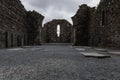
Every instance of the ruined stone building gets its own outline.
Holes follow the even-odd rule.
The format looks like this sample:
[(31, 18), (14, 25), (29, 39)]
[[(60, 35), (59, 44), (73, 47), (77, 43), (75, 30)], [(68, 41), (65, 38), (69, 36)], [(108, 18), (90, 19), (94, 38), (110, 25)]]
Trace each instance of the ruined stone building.
[(85, 45), (94, 46), (105, 47), (116, 48), (120, 48), (120, 13), (119, 15), (120, 9), (120, 0), (101, 0), (100, 3), (97, 8), (90, 8), (89, 6), (85, 5), (80, 6), (79, 10), (78, 11), (75, 16), (72, 17), (74, 30), (74, 38), (75, 36), (74, 44), (77, 45)]
[[(120, 9), (120, 0), (101, 0), (97, 8), (93, 7), (93, 8), (90, 7), (85, 4), (81, 5), (78, 10), (76, 14), (72, 17), (73, 23), (73, 25), (70, 24), (67, 20), (61, 19), (55, 19), (51, 21), (44, 24), (44, 27), (42, 27), (42, 23), (44, 18), (42, 15), (35, 11), (26, 11), (24, 7), (19, 0), (0, 0), (0, 48), (5, 48), (21, 46), (28, 45), (40, 45), (42, 41), (42, 43), (72, 43), (73, 41), (73, 45), (90, 46), (106, 47), (115, 48), (120, 48), (120, 13), (119, 15)], [(59, 36), (58, 34), (59, 32)]]
[[(19, 46), (35, 44), (39, 44), (40, 42), (40, 32), (37, 30), (40, 29), (42, 25), (42, 21), (44, 17), (36, 12), (35, 11), (31, 12), (27, 12), (24, 7), (19, 0), (0, 0), (0, 48), (11, 47), (15, 47)], [(33, 42), (31, 43), (30, 41), (31, 41)], [(33, 39), (31, 40), (29, 39)], [(35, 35), (36, 34), (38, 35)]]
[[(67, 20), (61, 19), (57, 19), (59, 20), (55, 19), (45, 24), (44, 25), (43, 32), (44, 30), (44, 42), (47, 43), (71, 43), (72, 39), (71, 34), (72, 36), (72, 26)], [(59, 26), (60, 30), (60, 34), (58, 37), (57, 32), (57, 26)]]

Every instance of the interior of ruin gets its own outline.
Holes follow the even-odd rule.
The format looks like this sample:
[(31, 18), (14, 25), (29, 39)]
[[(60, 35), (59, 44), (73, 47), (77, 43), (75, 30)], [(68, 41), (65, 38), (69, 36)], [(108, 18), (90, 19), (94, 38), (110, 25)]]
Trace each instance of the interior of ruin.
[(120, 13), (119, 15), (120, 9), (119, 11), (120, 5), (119, 7), (120, 1), (118, 0), (101, 0), (98, 6), (96, 7), (92, 7), (88, 6), (85, 4), (80, 5), (78, 10), (74, 16), (72, 17), (71, 18), (73, 22), (73, 24), (72, 24), (68, 21), (64, 19), (53, 19), (53, 20), (46, 23), (42, 26), (45, 16), (42, 15), (36, 11), (27, 11), (21, 3), (21, 1), (17, 0), (1, 0), (0, 3), (0, 8), (1, 6), (0, 13), (0, 48), (4, 48), (21, 46), (32, 45), (40, 45), (43, 43), (71, 43), (75, 46), (92, 46), (103, 47), (116, 48), (120, 48), (120, 27), (119, 29), (120, 23)]

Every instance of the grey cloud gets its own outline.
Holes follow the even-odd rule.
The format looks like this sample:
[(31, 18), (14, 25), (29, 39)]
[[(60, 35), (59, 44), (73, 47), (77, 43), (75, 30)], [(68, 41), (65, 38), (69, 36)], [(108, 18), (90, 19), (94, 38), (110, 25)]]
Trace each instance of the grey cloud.
[(64, 9), (65, 10), (70, 11), (74, 10), (77, 6), (83, 3), (87, 3), (91, 1), (92, 0), (80, 0), (82, 1), (74, 0), (29, 0), (29, 4), (38, 8), (42, 8), (42, 9), (46, 10), (51, 6), (55, 7), (56, 9), (60, 9), (60, 10)]
[(64, 19), (64, 18), (70, 21), (71, 23), (71, 21), (70, 17), (74, 15), (76, 12), (78, 8), (78, 6), (84, 3), (89, 5), (92, 6), (96, 6), (97, 3), (98, 5), (99, 0), (21, 0), (24, 5), (25, 5), (26, 9), (30, 10), (28, 9), (32, 10), (34, 9), (39, 12), (45, 16), (45, 20), (44, 22), (51, 20), (55, 18), (56, 19)]

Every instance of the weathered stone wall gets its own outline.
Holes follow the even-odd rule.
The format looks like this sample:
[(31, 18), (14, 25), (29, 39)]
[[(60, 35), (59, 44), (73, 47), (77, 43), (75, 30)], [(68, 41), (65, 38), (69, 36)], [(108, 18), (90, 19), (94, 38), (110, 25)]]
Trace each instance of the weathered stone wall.
[(90, 7), (89, 7), (85, 4), (84, 4), (80, 6), (76, 14), (72, 17), (73, 23), (73, 29), (74, 27), (73, 31), (74, 37), (74, 41), (73, 45), (82, 45), (80, 46), (84, 45), (88, 45), (89, 40), (88, 42), (89, 38), (89, 27), (90, 13)]
[[(15, 47), (19, 46), (28, 45), (29, 43), (28, 44), (28, 39), (26, 38), (29, 38), (28, 32), (31, 32), (28, 30), (32, 29), (29, 27), (27, 27), (32, 25), (30, 24), (27, 20), (26, 18), (28, 18), (28, 14), (26, 13), (30, 13), (26, 11), (24, 7), (19, 0), (0, 0), (0, 48), (11, 47)], [(36, 20), (35, 18), (36, 18), (35, 16), (34, 20), (30, 21), (32, 22), (36, 22), (37, 23), (33, 25), (32, 26), (33, 28), (33, 26), (37, 28), (39, 31), (38, 26), (39, 24), (41, 28), (41, 24), (42, 22), (38, 20), (39, 16)], [(34, 43), (37, 43), (38, 39), (36, 36), (36, 42)], [(38, 25), (37, 21), (40, 22)], [(40, 32), (38, 31), (33, 31), (36, 32)], [(41, 17), (40, 19), (42, 20)]]
[[(44, 39), (45, 41), (43, 42), (50, 43), (71, 43), (72, 28), (72, 26), (68, 21), (64, 20), (55, 20), (57, 19), (53, 20), (45, 24), (43, 29), (44, 31), (44, 36), (45, 34)], [(60, 35), (58, 38), (57, 33), (57, 25), (60, 25)]]
[(91, 8), (86, 5), (81, 5), (79, 9), (74, 17), (72, 17), (73, 21), (74, 33), (75, 38), (74, 43), (76, 45), (85, 45), (96, 46), (103, 47), (116, 48), (120, 48), (120, 13), (119, 15), (120, 11), (120, 0), (101, 0), (100, 3), (97, 8)]
[(26, 16), (26, 11), (23, 6), (22, 6), (20, 1), (16, 0), (0, 0), (0, 47), (6, 47), (19, 46), (23, 45), (23, 41), (25, 40), (24, 36), (26, 36), (25, 21), (24, 17)]
[[(26, 11), (24, 7), (19, 0), (0, 0), (0, 48), (9, 47), (14, 47), (26, 45), (38, 45), (41, 43), (41, 39), (42, 37), (42, 42), (55, 43), (68, 43), (72, 42), (73, 34), (74, 36), (74, 45), (86, 45), (103, 47), (107, 47), (120, 48), (120, 13), (119, 15), (120, 9), (120, 0), (102, 0), (97, 8), (91, 8), (88, 6), (84, 4), (79, 7), (79, 9), (75, 15), (75, 16), (72, 17), (73, 23), (73, 29), (72, 26), (68, 21), (64, 20), (54, 20), (49, 22), (45, 24), (43, 28), (42, 27), (42, 22), (44, 18), (45, 17), (41, 15), (35, 11)], [(61, 31), (59, 38), (57, 35), (57, 25), (60, 25), (60, 33)]]
[(94, 14), (93, 19), (90, 25), (90, 36), (91, 34), (90, 40), (90, 44), (93, 46), (108, 47), (116, 48), (120, 48), (120, 13), (119, 15), (120, 11), (120, 0), (101, 0), (101, 1), (95, 12), (95, 16)]
[(41, 35), (42, 28), (42, 24), (44, 17), (45, 16), (40, 15), (38, 12), (34, 11), (31, 12), (30, 10), (28, 13), (27, 11), (27, 19), (26, 17), (28, 25), (27, 27), (28, 31), (27, 29), (28, 39), (28, 41), (27, 41), (29, 45), (40, 45), (41, 43), (41, 39), (42, 33)]

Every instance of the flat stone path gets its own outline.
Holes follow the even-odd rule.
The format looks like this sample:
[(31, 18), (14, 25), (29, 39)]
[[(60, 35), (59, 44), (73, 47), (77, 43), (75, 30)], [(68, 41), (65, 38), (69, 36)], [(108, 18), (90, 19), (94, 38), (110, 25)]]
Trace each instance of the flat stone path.
[[(114, 56), (110, 54), (109, 55), (113, 56), (110, 58), (101, 59), (97, 58), (91, 58), (93, 57), (88, 58), (84, 57), (81, 53), (82, 52), (84, 52), (84, 50), (76, 50), (75, 47), (72, 47), (68, 44), (63, 44), (65, 45), (59, 44), (46, 44), (42, 46), (29, 46), (22, 48), (4, 49), (0, 50), (0, 80), (120, 80), (120, 56), (116, 55)], [(99, 52), (95, 50), (90, 48), (91, 47), (80, 47), (82, 48), (89, 52)], [(101, 52), (99, 53), (104, 54), (106, 54), (107, 53)]]

